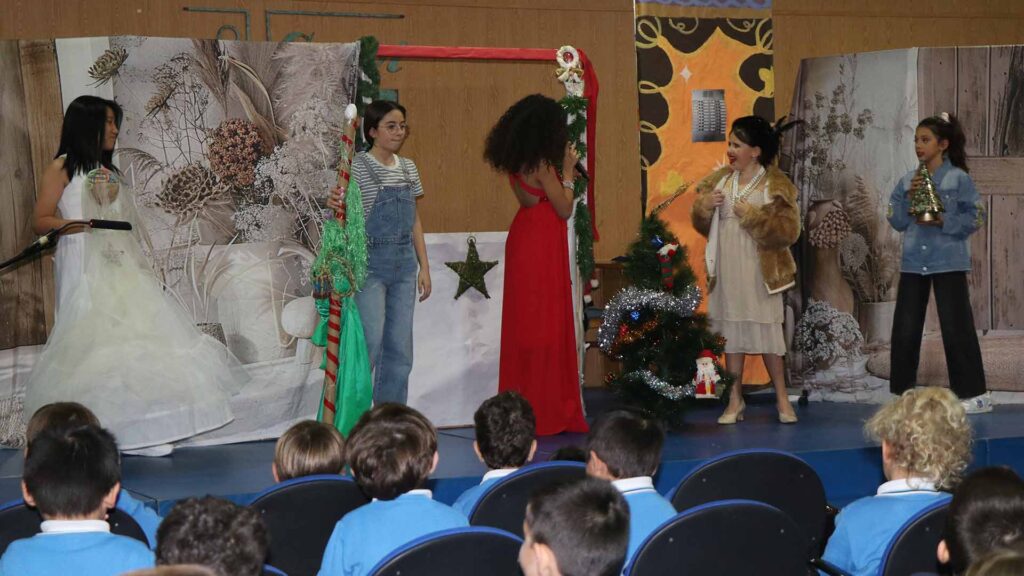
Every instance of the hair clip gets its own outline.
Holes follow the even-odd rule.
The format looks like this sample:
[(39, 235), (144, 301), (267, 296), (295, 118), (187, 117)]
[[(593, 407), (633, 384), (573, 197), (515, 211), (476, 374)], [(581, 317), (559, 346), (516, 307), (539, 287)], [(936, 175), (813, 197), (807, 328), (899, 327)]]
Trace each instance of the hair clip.
[(938, 116), (941, 120), (947, 123), (951, 122), (950, 121), (950, 115), (946, 112), (941, 112)]

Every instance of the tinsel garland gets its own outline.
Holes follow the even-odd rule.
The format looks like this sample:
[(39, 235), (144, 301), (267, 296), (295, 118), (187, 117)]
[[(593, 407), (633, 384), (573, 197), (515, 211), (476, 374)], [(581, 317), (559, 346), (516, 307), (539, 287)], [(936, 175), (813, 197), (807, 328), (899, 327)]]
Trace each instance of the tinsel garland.
[(686, 317), (692, 316), (702, 300), (702, 292), (696, 284), (690, 284), (680, 296), (658, 290), (643, 289), (633, 286), (625, 288), (614, 297), (604, 309), (602, 325), (598, 328), (598, 343), (601, 350), (615, 358), (621, 358), (621, 354), (615, 353), (620, 335), (620, 327), (629, 320), (636, 321), (640, 320), (643, 310)]
[(639, 370), (623, 375), (623, 379), (630, 380), (638, 380), (648, 387), (669, 400), (676, 401), (688, 398), (693, 398), (695, 394), (695, 385), (691, 382), (681, 386), (675, 386), (660, 378), (649, 370)]

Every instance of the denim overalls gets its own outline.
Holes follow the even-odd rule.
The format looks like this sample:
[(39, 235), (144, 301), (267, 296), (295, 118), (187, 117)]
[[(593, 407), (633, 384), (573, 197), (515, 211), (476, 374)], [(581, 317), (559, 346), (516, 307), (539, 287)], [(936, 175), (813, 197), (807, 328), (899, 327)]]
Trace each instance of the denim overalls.
[(363, 288), (355, 297), (362, 320), (370, 361), (374, 371), (373, 401), (375, 405), (385, 402), (406, 403), (409, 377), (413, 359), (413, 315), (416, 297), (418, 264), (412, 240), (412, 235), (416, 211), (412, 180), (405, 162), (397, 158), (405, 180), (401, 186), (383, 186), (374, 166), (363, 154), (358, 158), (378, 189), (377, 197), (366, 219), (365, 227), (368, 241), (368, 276)]

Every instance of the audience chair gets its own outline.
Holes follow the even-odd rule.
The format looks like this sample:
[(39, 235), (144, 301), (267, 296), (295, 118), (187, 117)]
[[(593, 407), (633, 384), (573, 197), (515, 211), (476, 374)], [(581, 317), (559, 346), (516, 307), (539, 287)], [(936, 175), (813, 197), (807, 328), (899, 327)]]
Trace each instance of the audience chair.
[(369, 572), (370, 576), (448, 576), (456, 574), (487, 574), (491, 576), (521, 576), (518, 557), (522, 542), (520, 538), (506, 531), (488, 527), (473, 526), (442, 531), (421, 537), (393, 551)]
[(284, 481), (271, 487), (256, 497), (249, 506), (258, 511), (268, 526), (271, 540), (267, 563), (290, 576), (316, 575), (321, 565), (324, 550), (337, 522), (347, 513), (369, 502), (352, 478), (339, 475), (313, 475)]
[(789, 453), (776, 450), (741, 450), (722, 454), (706, 462), (686, 475), (668, 497), (677, 511), (681, 512), (713, 501), (733, 499), (746, 499), (770, 504), (787, 514), (806, 535), (810, 556), (818, 556), (823, 552), (828, 514), (828, 507), (822, 482), (816, 472), (803, 460)]
[[(37, 510), (27, 506), (24, 501), (19, 499), (0, 506), (0, 557), (5, 552), (10, 543), (16, 540), (31, 537), (41, 532), (40, 526), (43, 521)], [(133, 538), (142, 542), (149, 548), (150, 545), (143, 530), (133, 518), (125, 512), (116, 508), (109, 511), (107, 521), (110, 525), (112, 533)]]
[(949, 500), (933, 504), (914, 515), (902, 526), (889, 544), (883, 557), (881, 576), (903, 576), (916, 573), (941, 573), (936, 553), (938, 543), (943, 537), (948, 510)]
[(666, 522), (643, 542), (624, 571), (627, 576), (734, 576), (744, 574), (756, 574), (760, 576), (797, 576), (808, 574), (807, 542), (803, 533), (789, 516), (771, 505), (750, 500), (730, 499), (707, 503), (687, 509)]
[(469, 523), (474, 526), (488, 526), (504, 530), (523, 538), (522, 528), (529, 496), (538, 488), (552, 482), (578, 479), (586, 476), (586, 467), (584, 463), (556, 461), (528, 465), (494, 483), (483, 494), (469, 514)]

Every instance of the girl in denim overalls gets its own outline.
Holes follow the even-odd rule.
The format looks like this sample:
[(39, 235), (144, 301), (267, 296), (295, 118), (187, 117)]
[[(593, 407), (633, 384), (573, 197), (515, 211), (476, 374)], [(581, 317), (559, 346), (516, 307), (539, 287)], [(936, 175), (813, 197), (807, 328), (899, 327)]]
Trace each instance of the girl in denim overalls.
[(921, 120), (916, 130), (915, 147), (919, 161), (928, 166), (945, 210), (938, 225), (920, 225), (908, 212), (911, 191), (920, 183), (915, 169), (899, 180), (891, 195), (888, 211), (888, 220), (894, 229), (903, 233), (902, 264), (891, 341), (891, 364), (890, 387), (892, 393), (901, 394), (916, 384), (923, 328), (930, 291), (934, 289), (951, 388), (961, 400), (968, 413), (988, 412), (992, 409), (986, 386), (979, 341), (976, 335), (968, 288), (967, 273), (972, 268), (968, 237), (984, 224), (984, 212), (979, 195), (967, 171), (964, 134), (956, 118), (945, 113)]
[(374, 370), (374, 403), (393, 402), (404, 404), (407, 398), (408, 380), (413, 360), (413, 315), (417, 291), (421, 302), (430, 296), (431, 290), (429, 267), (422, 227), (416, 204), (423, 192), (417, 169), (412, 161), (397, 155), (407, 135), (404, 106), (388, 101), (373, 101), (364, 111), (363, 132), (372, 149), (356, 156), (352, 164), (352, 173), (362, 192), (368, 242), (368, 277), (356, 300), (362, 320), (370, 360)]

